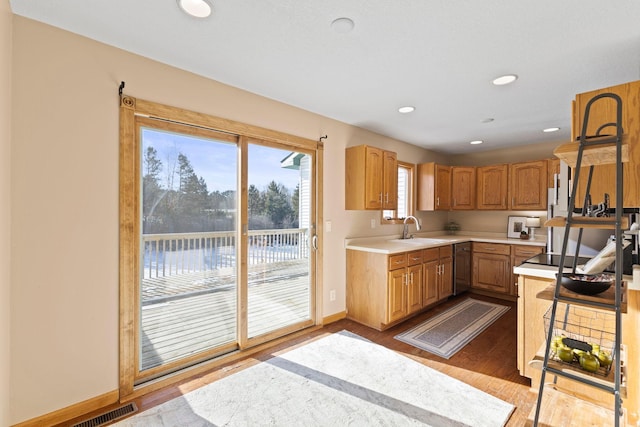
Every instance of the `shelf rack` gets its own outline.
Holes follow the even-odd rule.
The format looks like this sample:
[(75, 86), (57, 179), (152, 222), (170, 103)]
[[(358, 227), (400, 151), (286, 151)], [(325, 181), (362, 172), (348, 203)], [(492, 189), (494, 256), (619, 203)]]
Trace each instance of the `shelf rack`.
[[(622, 100), (618, 95), (611, 93), (603, 93), (594, 97), (587, 103), (579, 141), (561, 145), (554, 151), (555, 155), (572, 166), (574, 171), (572, 196), (570, 198), (567, 218), (555, 217), (546, 222), (544, 226), (564, 226), (565, 230), (557, 277), (552, 295), (550, 290), (543, 291), (541, 297), (552, 298), (553, 302), (550, 309), (550, 325), (555, 325), (559, 304), (575, 305), (615, 311), (614, 360), (610, 377), (606, 381), (587, 375), (578, 368), (555, 362), (550, 356), (554, 327), (548, 327), (545, 349), (535, 357), (533, 363), (540, 364), (542, 370), (538, 395), (533, 423), (534, 427), (538, 426), (545, 387), (545, 377), (547, 373), (583, 383), (606, 391), (614, 395), (614, 426), (619, 427), (622, 414), (621, 384), (622, 380), (621, 361), (621, 314), (623, 310), (623, 229), (628, 229), (628, 220), (622, 217), (623, 195), (623, 170), (622, 163), (628, 161), (629, 143), (623, 133), (622, 124)], [(616, 242), (615, 273), (615, 285), (612, 292), (598, 298), (588, 297), (561, 289), (561, 278), (564, 272), (565, 260), (571, 227), (579, 229), (575, 254), (579, 253), (583, 230), (593, 228), (614, 230)], [(616, 164), (616, 211), (614, 218), (586, 216), (591, 183), (594, 167), (602, 164)], [(605, 98), (612, 99), (616, 105), (616, 122), (604, 124), (598, 128), (594, 136), (587, 136), (590, 110), (593, 104)], [(582, 210), (582, 215), (574, 216), (575, 200), (582, 166), (589, 166), (585, 197)], [(571, 272), (576, 273), (577, 256), (575, 256)], [(606, 135), (602, 132), (613, 129), (616, 131), (613, 135)]]

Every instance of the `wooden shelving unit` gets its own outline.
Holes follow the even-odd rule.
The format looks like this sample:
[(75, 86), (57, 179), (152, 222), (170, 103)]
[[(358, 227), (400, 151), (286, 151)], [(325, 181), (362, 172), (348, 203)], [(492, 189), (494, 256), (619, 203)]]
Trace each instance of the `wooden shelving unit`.
[[(622, 412), (621, 313), (627, 308), (623, 303), (624, 288), (622, 278), (623, 240), (623, 229), (628, 229), (628, 219), (622, 217), (623, 197), (623, 163), (629, 160), (629, 143), (622, 130), (622, 101), (619, 95), (612, 93), (603, 93), (593, 97), (586, 105), (581, 134), (577, 142), (562, 145), (554, 151), (555, 155), (573, 167), (573, 187), (566, 218), (558, 217), (550, 219), (544, 226), (565, 227), (562, 250), (558, 270), (556, 284), (537, 294), (538, 298), (551, 299), (553, 303), (545, 316), (546, 341), (530, 363), (542, 370), (537, 402), (533, 416), (532, 425), (565, 425), (566, 417), (580, 416), (585, 422), (569, 418), (572, 425), (611, 425), (611, 418), (616, 427), (620, 426)], [(613, 288), (594, 296), (577, 294), (562, 287), (561, 280), (565, 271), (565, 260), (571, 227), (579, 229), (575, 254), (579, 255), (583, 229), (603, 229), (614, 230), (616, 240), (614, 283)], [(552, 406), (557, 407), (560, 400), (571, 414), (551, 415), (552, 419), (559, 420), (563, 423), (549, 422), (549, 404), (543, 409), (543, 395), (558, 392), (549, 390), (545, 380), (547, 372), (558, 380), (581, 383), (613, 395), (613, 413), (603, 412), (604, 422), (593, 424), (594, 419), (572, 409), (584, 405), (581, 401), (564, 394), (556, 395)], [(606, 343), (614, 361), (603, 376), (600, 369), (593, 375), (572, 363), (566, 363), (553, 359), (552, 340), (554, 336), (566, 336), (562, 344), (592, 352), (592, 343), (600, 345)], [(615, 217), (589, 217), (589, 195), (595, 165), (615, 164), (615, 178)], [(594, 137), (587, 136), (591, 105), (604, 98), (616, 105), (616, 122), (597, 123), (599, 126)], [(574, 216), (575, 203), (581, 168), (588, 165), (588, 176), (581, 215)], [(613, 310), (614, 326), (596, 321), (602, 312), (597, 310)], [(598, 331), (606, 335), (606, 341), (597, 341)], [(615, 129), (615, 135), (602, 135), (605, 130)], [(571, 273), (577, 272), (575, 262)], [(573, 318), (580, 320), (574, 323)]]
[[(572, 219), (572, 227), (603, 229), (610, 229), (615, 230), (616, 226), (616, 219), (609, 217), (574, 217)], [(554, 217), (544, 222), (544, 227), (565, 227), (567, 224), (567, 217)], [(621, 228), (625, 229), (629, 227), (627, 217), (623, 217), (621, 223)]]
[[(589, 146), (584, 147), (582, 158), (581, 166), (595, 166), (607, 164), (616, 164), (616, 136), (604, 136), (606, 137), (592, 138), (588, 139)], [(554, 155), (565, 162), (572, 167), (576, 166), (580, 142), (571, 142), (558, 146), (554, 151)], [(629, 161), (628, 135), (623, 135), (621, 148), (622, 162)]]
[[(580, 304), (583, 302), (590, 306), (596, 305), (599, 309), (615, 311), (615, 288), (613, 287), (599, 294), (593, 295), (582, 295), (561, 287), (559, 290), (559, 297), (563, 300), (575, 304)], [(546, 288), (537, 294), (538, 299), (539, 298), (553, 301), (556, 290), (556, 285), (551, 285)], [(624, 281), (621, 285), (622, 295), (620, 308), (622, 313), (626, 313), (627, 309), (626, 292), (626, 287)]]

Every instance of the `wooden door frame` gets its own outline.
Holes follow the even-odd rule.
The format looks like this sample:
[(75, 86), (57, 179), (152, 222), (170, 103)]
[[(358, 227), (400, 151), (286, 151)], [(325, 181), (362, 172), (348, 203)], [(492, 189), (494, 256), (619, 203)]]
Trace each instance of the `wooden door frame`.
[[(120, 325), (119, 356), (119, 400), (124, 402), (213, 368), (234, 358), (245, 357), (248, 353), (259, 350), (267, 339), (246, 344), (253, 346), (250, 350), (243, 350), (198, 364), (140, 385), (135, 385), (137, 311), (135, 306), (140, 303), (137, 291), (140, 270), (139, 251), (140, 219), (140, 152), (136, 135), (136, 116), (161, 119), (199, 128), (239, 135), (239, 146), (254, 138), (271, 145), (315, 153), (314, 169), (316, 184), (312, 190), (315, 203), (315, 231), (318, 241), (318, 250), (311, 252), (311, 267), (315, 268), (311, 289), (313, 300), (311, 325), (322, 325), (322, 227), (317, 227), (322, 221), (322, 162), (323, 146), (320, 142), (221, 118), (122, 95), (120, 99), (120, 126), (119, 215), (120, 229), (119, 278), (119, 321)], [(240, 182), (241, 202), (246, 207), (246, 182)], [(238, 217), (239, 235), (247, 242), (240, 229), (247, 219)], [(246, 263), (246, 250), (244, 254), (240, 253), (240, 262)]]

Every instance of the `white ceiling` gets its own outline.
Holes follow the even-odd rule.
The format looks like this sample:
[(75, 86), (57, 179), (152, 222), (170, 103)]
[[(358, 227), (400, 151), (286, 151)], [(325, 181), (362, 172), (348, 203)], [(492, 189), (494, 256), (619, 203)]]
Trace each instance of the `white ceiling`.
[[(570, 139), (571, 101), (577, 93), (640, 79), (640, 0), (322, 0), (211, 0), (215, 13), (204, 21), (184, 15), (173, 0), (10, 0), (13, 12), (126, 50), (279, 101), (429, 149), (453, 154), (540, 142)], [(347, 16), (356, 23), (352, 32), (340, 35), (330, 27), (332, 20)], [(520, 77), (512, 86), (492, 86), (493, 77), (512, 72)], [(415, 105), (416, 112), (402, 116), (396, 110), (403, 105)], [(562, 131), (546, 135), (541, 129), (556, 126)], [(481, 146), (468, 145), (474, 138), (486, 141)], [(483, 123), (489, 117), (495, 121)]]

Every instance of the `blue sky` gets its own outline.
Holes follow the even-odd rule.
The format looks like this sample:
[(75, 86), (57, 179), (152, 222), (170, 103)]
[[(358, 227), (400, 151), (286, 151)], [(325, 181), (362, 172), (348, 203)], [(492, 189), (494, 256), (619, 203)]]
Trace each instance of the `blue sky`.
[[(216, 190), (222, 192), (236, 187), (237, 161), (237, 148), (235, 144), (144, 128), (143, 133), (143, 145), (142, 149), (144, 153), (149, 145), (153, 146), (158, 152), (158, 158), (163, 162), (163, 170), (161, 174), (161, 184), (165, 184), (168, 164), (177, 162), (177, 157), (180, 152), (186, 155), (192, 166), (196, 175), (203, 177), (210, 192)], [(282, 150), (254, 145), (249, 145), (249, 182), (262, 191), (272, 180), (285, 185), (292, 192), (299, 180), (299, 171), (280, 168), (280, 161), (291, 152)]]

